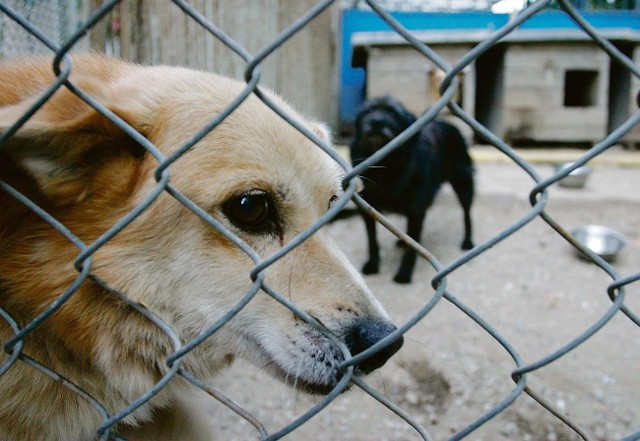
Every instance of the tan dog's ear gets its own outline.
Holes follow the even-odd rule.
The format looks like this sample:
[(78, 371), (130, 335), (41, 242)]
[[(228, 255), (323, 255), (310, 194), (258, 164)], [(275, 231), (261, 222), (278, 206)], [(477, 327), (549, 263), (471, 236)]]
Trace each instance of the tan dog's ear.
[[(142, 157), (144, 149), (113, 123), (84, 102), (67, 89), (61, 89), (14, 134), (0, 145), (0, 153), (20, 171), (25, 172), (37, 183), (40, 193), (46, 196), (54, 206), (62, 206), (80, 202), (95, 190), (98, 176), (106, 166)], [(16, 104), (0, 107), (0, 134), (4, 133), (33, 105), (34, 99), (26, 99)], [(94, 89), (90, 91), (94, 96), (98, 91)], [(130, 114), (124, 118), (133, 119)]]

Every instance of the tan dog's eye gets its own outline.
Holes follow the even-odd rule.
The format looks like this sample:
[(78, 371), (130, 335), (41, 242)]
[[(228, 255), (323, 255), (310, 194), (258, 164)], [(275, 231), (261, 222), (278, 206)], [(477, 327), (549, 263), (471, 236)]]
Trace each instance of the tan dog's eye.
[(267, 193), (260, 190), (253, 190), (253, 191), (234, 197), (228, 201), (223, 206), (223, 210), (228, 219), (237, 227), (246, 230), (264, 232), (274, 229), (276, 225), (276, 213), (271, 199)]

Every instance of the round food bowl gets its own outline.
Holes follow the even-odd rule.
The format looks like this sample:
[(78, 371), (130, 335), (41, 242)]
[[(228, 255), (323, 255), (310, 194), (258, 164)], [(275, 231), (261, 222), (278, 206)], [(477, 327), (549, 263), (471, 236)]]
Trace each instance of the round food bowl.
[[(581, 166), (574, 170), (565, 177), (560, 180), (559, 183), (560, 186), (570, 188), (582, 188), (585, 186), (587, 179), (592, 172), (592, 168), (585, 166)], [(558, 173), (572, 165), (572, 163), (565, 163), (561, 164), (555, 164), (555, 172)]]
[[(607, 261), (611, 261), (615, 259), (620, 251), (626, 246), (626, 239), (622, 234), (610, 228), (597, 225), (586, 225), (573, 230), (571, 234), (578, 242), (598, 255)], [(580, 256), (586, 258), (586, 256), (578, 250), (576, 250)]]

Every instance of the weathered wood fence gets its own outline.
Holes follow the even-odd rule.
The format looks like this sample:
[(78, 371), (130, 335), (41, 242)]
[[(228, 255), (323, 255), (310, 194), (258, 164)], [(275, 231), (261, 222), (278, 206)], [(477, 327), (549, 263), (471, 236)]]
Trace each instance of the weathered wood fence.
[[(78, 44), (75, 50), (84, 51), (92, 49), (144, 64), (172, 64), (216, 72), (242, 80), (247, 63), (185, 14), (171, 1), (149, 0), (128, 0), (121, 3), (91, 31), (88, 38)], [(277, 92), (308, 116), (333, 123), (337, 114), (336, 38), (339, 9), (331, 8), (320, 15), (261, 64), (261, 84)], [(192, 0), (189, 4), (254, 55), (316, 3), (312, 0)], [(33, 21), (35, 16), (41, 16), (42, 20), (36, 20), (43, 31), (55, 41), (60, 43), (73, 33), (86, 18), (102, 4), (102, 0), (74, 2), (67, 0), (35, 1), (10, 0), (6, 2), (17, 11)], [(0, 57), (9, 57), (33, 53), (46, 53), (47, 49), (12, 21), (4, 20), (0, 25)]]

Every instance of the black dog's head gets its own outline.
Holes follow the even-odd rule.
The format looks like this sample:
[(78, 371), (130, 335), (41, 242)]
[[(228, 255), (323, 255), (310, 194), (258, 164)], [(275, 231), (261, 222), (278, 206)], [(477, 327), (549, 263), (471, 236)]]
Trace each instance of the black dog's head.
[(389, 96), (385, 96), (368, 100), (364, 103), (357, 115), (355, 125), (355, 136), (352, 145), (352, 158), (355, 164), (372, 155), (416, 121), (416, 117), (412, 114), (396, 99)]

